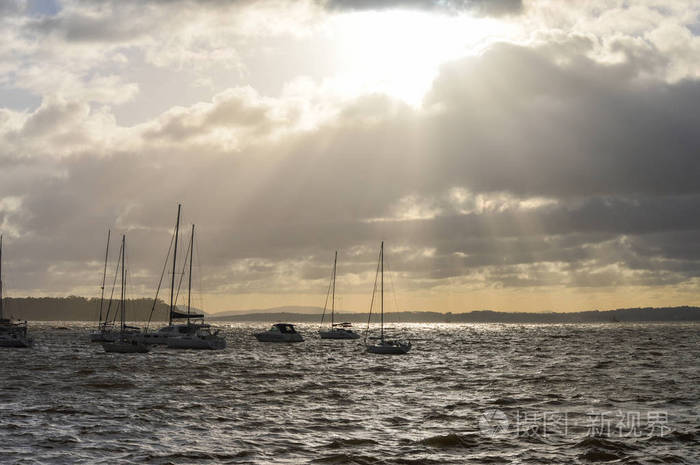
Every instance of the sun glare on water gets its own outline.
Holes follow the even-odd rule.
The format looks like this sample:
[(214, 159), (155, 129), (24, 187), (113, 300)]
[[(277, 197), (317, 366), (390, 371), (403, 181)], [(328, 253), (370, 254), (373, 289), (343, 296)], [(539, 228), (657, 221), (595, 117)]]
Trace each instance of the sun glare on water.
[(440, 64), (466, 56), (477, 54), (490, 43), (506, 37), (509, 29), (507, 24), (492, 19), (476, 18), (466, 15), (448, 15), (425, 12), (403, 11), (353, 13), (337, 16), (332, 27), (337, 43), (337, 61), (340, 67), (338, 81), (347, 93), (374, 92), (385, 93), (414, 105), (419, 105), (438, 73)]

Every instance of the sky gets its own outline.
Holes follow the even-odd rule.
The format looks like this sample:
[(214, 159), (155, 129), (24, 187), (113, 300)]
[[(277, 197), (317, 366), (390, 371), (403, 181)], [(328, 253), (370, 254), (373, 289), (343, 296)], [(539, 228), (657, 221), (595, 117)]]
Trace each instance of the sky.
[[(567, 311), (644, 306), (700, 305), (700, 3), (684, 1), (444, 0), (301, 0), (5, 0), (0, 3), (0, 229), (4, 237), (3, 280), (8, 296), (99, 296), (107, 229), (117, 238), (126, 233), (129, 296), (153, 298), (170, 242), (178, 203), (182, 204), (182, 228), (196, 223), (195, 305), (210, 312), (292, 305), (323, 306), (335, 250), (338, 250), (337, 307), (352, 311), (368, 310), (381, 240), (386, 241), (387, 309), (461, 312), (482, 309), (510, 311)], [(111, 279), (119, 248), (111, 247), (108, 283)]]

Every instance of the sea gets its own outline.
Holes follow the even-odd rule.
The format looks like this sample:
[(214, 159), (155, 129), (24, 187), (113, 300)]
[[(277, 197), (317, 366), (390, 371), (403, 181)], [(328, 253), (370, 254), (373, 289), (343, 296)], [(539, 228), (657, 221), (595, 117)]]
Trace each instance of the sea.
[(36, 343), (32, 349), (0, 349), (0, 464), (591, 464), (700, 464), (700, 324), (676, 323), (536, 324), (404, 324), (389, 330), (411, 340), (414, 348), (406, 355), (390, 356), (365, 353), (362, 341), (320, 340), (317, 325), (297, 325), (306, 342), (294, 344), (259, 343), (252, 333), (266, 329), (267, 323), (215, 323), (227, 337), (228, 348), (219, 352), (181, 351), (158, 347), (148, 354), (106, 354), (99, 344), (88, 342), (92, 323), (58, 322), (29, 322)]

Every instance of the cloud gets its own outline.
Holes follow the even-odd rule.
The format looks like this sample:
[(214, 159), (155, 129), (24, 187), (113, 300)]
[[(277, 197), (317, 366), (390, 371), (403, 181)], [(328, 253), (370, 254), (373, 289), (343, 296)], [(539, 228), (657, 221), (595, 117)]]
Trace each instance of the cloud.
[(433, 10), (451, 12), (470, 11), (485, 15), (501, 15), (518, 13), (522, 10), (523, 5), (521, 0), (451, 0), (438, 2), (427, 0), (392, 0), (388, 1), (366, 0), (355, 1), (351, 0), (324, 0), (323, 5), (331, 10), (374, 10), (397, 9), (410, 9)]
[[(113, 4), (70, 4), (55, 18), (28, 21), (51, 51), (67, 45), (65, 66), (56, 58), (37, 65), (48, 52), (30, 41), (22, 42), (29, 61), (15, 68), (13, 77), (43, 96), (41, 106), (30, 110), (0, 110), (0, 223), (11, 237), (10, 260), (15, 288), (28, 292), (67, 293), (99, 282), (100, 256), (107, 227), (128, 232), (134, 292), (150, 296), (167, 247), (177, 202), (184, 203), (185, 222), (197, 222), (203, 263), (207, 264), (205, 285), (213, 294), (316, 293), (326, 280), (331, 250), (341, 249), (343, 282), (348, 292), (366, 293), (373, 277), (378, 243), (385, 238), (391, 267), (411, 290), (428, 292), (448, 286), (467, 289), (520, 288), (603, 288), (613, 286), (695, 286), (700, 272), (700, 216), (699, 115), (695, 106), (700, 99), (695, 40), (688, 23), (671, 19), (662, 26), (651, 20), (664, 13), (643, 8), (583, 17), (589, 30), (567, 29), (570, 19), (558, 3), (546, 8), (536, 1), (520, 12), (521, 21), (534, 21), (537, 8), (553, 9), (557, 27), (544, 27), (550, 19), (541, 11), (531, 42), (492, 44), (481, 53), (444, 63), (421, 105), (410, 105), (378, 92), (344, 97), (328, 91), (327, 81), (301, 77), (276, 94), (234, 82), (190, 103), (181, 102), (129, 126), (118, 121), (114, 106), (144, 98), (141, 81), (118, 72), (134, 61), (134, 46), (144, 60), (172, 71), (176, 79), (188, 73), (182, 63), (197, 69), (222, 48), (215, 35), (200, 31), (192, 41), (179, 28), (171, 43), (153, 44), (164, 30), (150, 30), (151, 22), (176, 4), (144, 7), (144, 18), (126, 27), (108, 19)], [(213, 18), (197, 9), (192, 22), (209, 25)], [(347, 8), (343, 2), (328, 2), (327, 15)], [(52, 279), (48, 269), (65, 271), (62, 279)], [(86, 62), (107, 51), (94, 67)], [(211, 1), (207, 13), (219, 7)], [(253, 1), (245, 7), (262, 8)]]

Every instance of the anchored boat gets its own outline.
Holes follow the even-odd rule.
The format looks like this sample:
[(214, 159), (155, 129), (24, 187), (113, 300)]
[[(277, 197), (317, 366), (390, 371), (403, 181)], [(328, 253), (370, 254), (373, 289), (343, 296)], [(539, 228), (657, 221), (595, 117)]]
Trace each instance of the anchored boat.
[(274, 324), (268, 331), (253, 334), (259, 342), (275, 342), (286, 343), (303, 342), (303, 338), (301, 334), (297, 332), (293, 324), (283, 323)]
[(149, 352), (150, 348), (138, 339), (138, 335), (133, 333), (132, 328), (126, 325), (126, 268), (125, 264), (126, 248), (125, 235), (123, 235), (120, 253), (121, 265), (120, 269), (121, 273), (121, 296), (119, 304), (120, 318), (120, 329), (114, 340), (101, 342), (105, 352), (114, 353), (144, 353)]
[[(321, 327), (319, 334), (321, 339), (329, 339), (342, 340), (359, 339), (360, 335), (351, 329), (353, 325), (349, 322), (335, 323), (334, 316), (334, 308), (336, 284), (337, 260), (338, 253), (335, 250), (334, 262), (331, 277), (321, 320)], [(331, 314), (330, 327), (326, 329), (323, 329), (323, 324), (329, 298), (330, 295), (331, 301)]]
[[(115, 325), (117, 314), (116, 309), (112, 314), (112, 309), (114, 286), (116, 282), (116, 274), (112, 289), (112, 293), (105, 309), (105, 302), (104, 295), (106, 280), (106, 274), (108, 262), (111, 231), (108, 229), (107, 244), (105, 254), (105, 259), (103, 271), (103, 278), (101, 288), (101, 295), (99, 308), (98, 323), (97, 329), (90, 334), (90, 342), (114, 342), (120, 337), (120, 328)], [(126, 325), (124, 325), (124, 332), (135, 335), (137, 335), (141, 332), (140, 328)]]
[(25, 348), (30, 348), (33, 344), (33, 339), (28, 333), (28, 328), (27, 321), (18, 321), (11, 318), (5, 318), (4, 314), (3, 297), (2, 264), (2, 235), (0, 235), (0, 347)]
[(413, 347), (409, 341), (391, 340), (385, 338), (384, 325), (384, 243), (382, 240), (380, 249), (379, 260), (377, 271), (377, 275), (381, 275), (380, 292), (380, 305), (381, 311), (380, 330), (380, 334), (379, 338), (371, 338), (379, 341), (373, 344), (367, 344), (369, 328), (377, 285), (377, 276), (375, 277), (375, 281), (370, 309), (369, 313), (367, 329), (365, 335), (365, 344), (367, 352), (378, 354), (387, 354), (394, 355), (405, 354)]
[[(138, 337), (146, 344), (153, 345), (160, 344), (175, 349), (191, 349), (220, 350), (226, 348), (226, 341), (224, 337), (219, 335), (219, 330), (212, 330), (211, 325), (204, 322), (204, 314), (191, 312), (192, 268), (194, 252), (195, 225), (192, 225), (189, 247), (189, 256), (184, 263), (182, 276), (184, 276), (184, 267), (189, 266), (188, 281), (188, 287), (187, 308), (185, 312), (181, 311), (176, 304), (177, 297), (176, 293), (179, 289), (179, 284), (176, 290), (175, 278), (177, 263), (177, 247), (179, 235), (179, 228), (181, 208), (179, 203), (174, 235), (174, 242), (170, 294), (169, 325), (154, 332), (146, 332)], [(152, 315), (156, 305), (163, 276), (161, 274), (161, 283), (159, 283), (151, 314)], [(174, 324), (173, 320), (186, 320), (185, 324)], [(166, 264), (170, 253), (169, 249), (166, 259)]]

